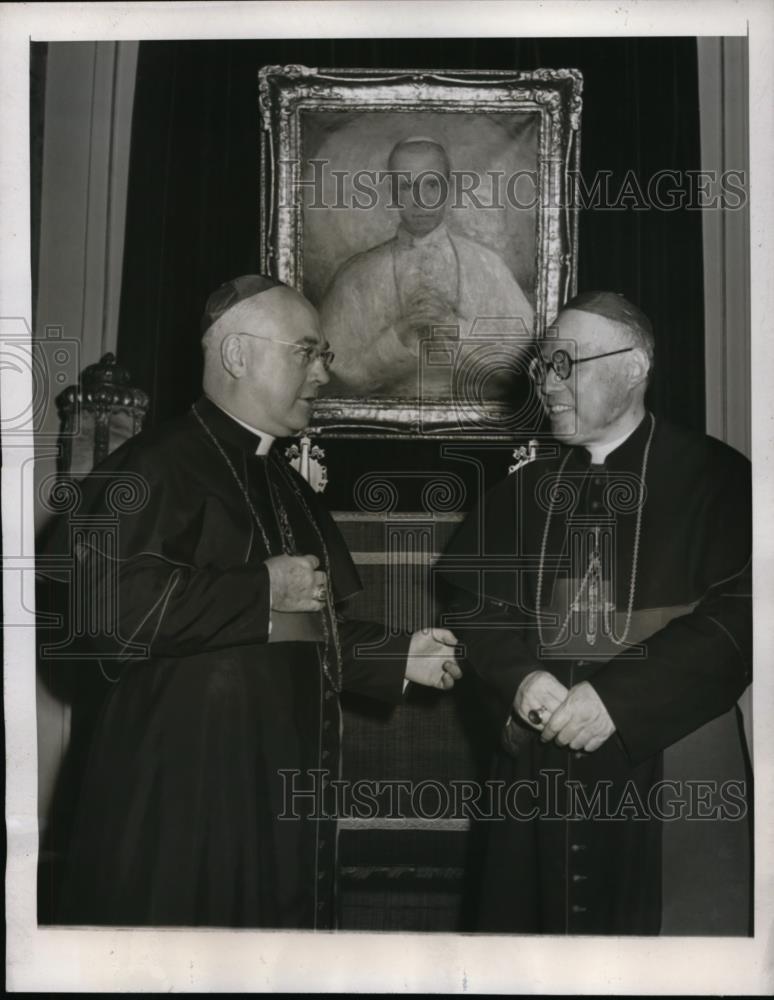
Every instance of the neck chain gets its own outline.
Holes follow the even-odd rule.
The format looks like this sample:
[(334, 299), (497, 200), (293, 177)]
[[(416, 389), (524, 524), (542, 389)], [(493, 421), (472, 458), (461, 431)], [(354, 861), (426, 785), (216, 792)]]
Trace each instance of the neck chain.
[[(342, 656), (334, 608), (329, 556), (322, 533), (303, 496), (287, 470), (282, 467), (282, 463), (276, 463), (277, 468), (291, 487), (318, 538), (322, 555), (322, 567), (326, 580), (326, 593), (325, 606), (321, 615), (324, 637), (322, 659), (322, 667), (335, 691), (340, 692), (342, 685)], [(246, 487), (221, 444), (203, 419), (194, 404), (192, 411), (196, 419), (224, 460), (239, 488), (254, 521), (259, 529), (267, 553), (267, 557), (271, 556), (271, 546), (258, 512), (253, 504)], [(283, 539), (283, 551), (295, 550), (292, 532), (287, 514), (275, 492), (280, 512), (280, 528)], [(332, 675), (329, 664), (329, 651), (332, 639), (335, 652), (335, 668)], [(267, 461), (271, 461), (271, 457), (267, 455)], [(270, 490), (272, 485), (269, 479)]]
[(251, 500), (246, 488), (227, 454), (209, 427), (198, 412), (194, 404), (191, 411), (200, 425), (223, 458), (240, 490), (251, 514), (260, 532), (267, 553), (267, 557), (271, 555), (271, 548), (269, 540), (260, 517)]
[[(655, 418), (650, 414), (651, 427), (644, 450), (640, 478), (640, 487), (636, 521), (627, 611), (623, 635), (619, 638), (612, 636), (614, 642), (618, 645), (624, 645), (630, 629), (636, 585), (646, 477), (650, 449), (655, 427)], [(543, 638), (541, 605), (545, 556), (551, 521), (553, 514), (553, 493), (545, 521), (541, 546), (536, 593), (536, 610), (539, 641), (541, 646), (545, 646)], [(591, 575), (597, 568), (596, 564), (598, 557), (596, 551), (592, 556), (574, 599), (569, 604), (566, 617), (552, 646), (558, 645), (569, 624), (573, 611)], [(572, 451), (568, 451), (557, 473), (555, 483), (558, 486)]]

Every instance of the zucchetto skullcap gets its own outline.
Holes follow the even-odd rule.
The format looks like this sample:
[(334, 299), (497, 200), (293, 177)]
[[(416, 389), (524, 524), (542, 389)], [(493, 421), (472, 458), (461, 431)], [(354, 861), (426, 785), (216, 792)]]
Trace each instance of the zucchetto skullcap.
[(241, 276), (226, 282), (210, 295), (207, 300), (201, 322), (201, 333), (205, 333), (217, 320), (236, 304), (262, 292), (279, 287), (288, 287), (284, 283), (269, 277), (255, 274)]
[(590, 291), (581, 293), (568, 301), (562, 308), (562, 312), (570, 309), (594, 314), (629, 327), (634, 327), (652, 334), (652, 324), (643, 311), (619, 293), (598, 291)]

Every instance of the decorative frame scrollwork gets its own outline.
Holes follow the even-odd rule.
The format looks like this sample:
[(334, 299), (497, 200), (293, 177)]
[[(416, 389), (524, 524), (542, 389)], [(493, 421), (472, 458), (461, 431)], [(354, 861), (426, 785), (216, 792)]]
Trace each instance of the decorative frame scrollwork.
[[(534, 336), (540, 339), (562, 305), (576, 290), (577, 264), (577, 223), (576, 190), (579, 162), (582, 77), (575, 69), (539, 69), (532, 72), (403, 70), (338, 70), (291, 65), (262, 67), (259, 76), (261, 222), (260, 227), (260, 270), (304, 291), (305, 241), (301, 172), (305, 158), (304, 134), (310, 115), (331, 115), (331, 129), (344, 115), (413, 112), (428, 112), (439, 115), (534, 115), (537, 123), (537, 184), (534, 283)], [(459, 398), (390, 396), (329, 396), (318, 400), (311, 429), (328, 437), (513, 436), (514, 431), (526, 429), (524, 414), (514, 414), (502, 400)]]

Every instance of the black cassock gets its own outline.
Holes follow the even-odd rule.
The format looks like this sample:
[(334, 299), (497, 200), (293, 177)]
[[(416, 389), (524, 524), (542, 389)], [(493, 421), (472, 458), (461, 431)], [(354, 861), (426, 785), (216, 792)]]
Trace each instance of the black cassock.
[(737, 701), (751, 677), (751, 505), (749, 461), (710, 437), (679, 430), (648, 414), (634, 433), (599, 465), (592, 465), (587, 450), (546, 443), (539, 457), (496, 486), (462, 526), (438, 567), (454, 588), (450, 606), (462, 615), (449, 620), (502, 726), (521, 680), (536, 668), (550, 671), (568, 687), (589, 679), (611, 715), (617, 732), (591, 755), (541, 743), (535, 731), (511, 718), (504, 729), (493, 776), (508, 792), (490, 791), (482, 806), (488, 833), (478, 930), (559, 933), (748, 933), (751, 852), (749, 838), (750, 779)]
[[(343, 664), (343, 686), (389, 701), (401, 700), (408, 637), (379, 645), (384, 628), (372, 623), (339, 621), (337, 642), (322, 614), (303, 617), (313, 634), (270, 635), (270, 592), (266, 553), (315, 554), (328, 569), (336, 602), (361, 589), (357, 573), (338, 530), (305, 481), (274, 451), (264, 458), (255, 454), (259, 439), (204, 398), (186, 417), (127, 442), (81, 484), (83, 500), (62, 531), (76, 531), (75, 551), (88, 619), (102, 608), (100, 627), (89, 648), (127, 656), (100, 716), (84, 780), (73, 834), (60, 920), (96, 924), (322, 928), (335, 925), (336, 830), (329, 781), (338, 777), (341, 730), (336, 663)], [(374, 646), (371, 657), (355, 657), (356, 643)], [(272, 629), (287, 629), (289, 617), (273, 614)], [(117, 659), (102, 664), (117, 673)]]

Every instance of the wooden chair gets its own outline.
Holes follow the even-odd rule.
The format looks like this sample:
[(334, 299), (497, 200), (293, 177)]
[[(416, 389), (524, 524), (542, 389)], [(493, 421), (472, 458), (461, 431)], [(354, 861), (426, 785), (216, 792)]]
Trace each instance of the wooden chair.
[[(69, 618), (69, 587), (66, 581), (66, 567), (57, 566), (57, 560), (39, 555), (36, 579), (36, 604), (39, 624), (38, 691), (38, 732), (56, 734), (59, 740), (46, 740), (46, 753), (39, 740), (40, 786), (54, 788), (51, 797), (40, 818), (41, 840), (38, 879), (38, 918), (41, 923), (50, 923), (56, 918), (56, 901), (79, 785), (97, 712), (112, 683), (96, 661), (81, 661), (75, 656), (64, 657), (46, 650), (57, 643), (57, 635), (66, 636)], [(56, 486), (63, 487), (68, 481), (81, 479), (122, 443), (141, 430), (149, 404), (147, 393), (131, 384), (130, 374), (108, 352), (96, 363), (85, 368), (78, 384), (66, 387), (57, 398), (60, 423)], [(38, 541), (38, 553), (46, 550), (47, 534), (45, 527)], [(61, 628), (46, 627), (56, 619)]]

